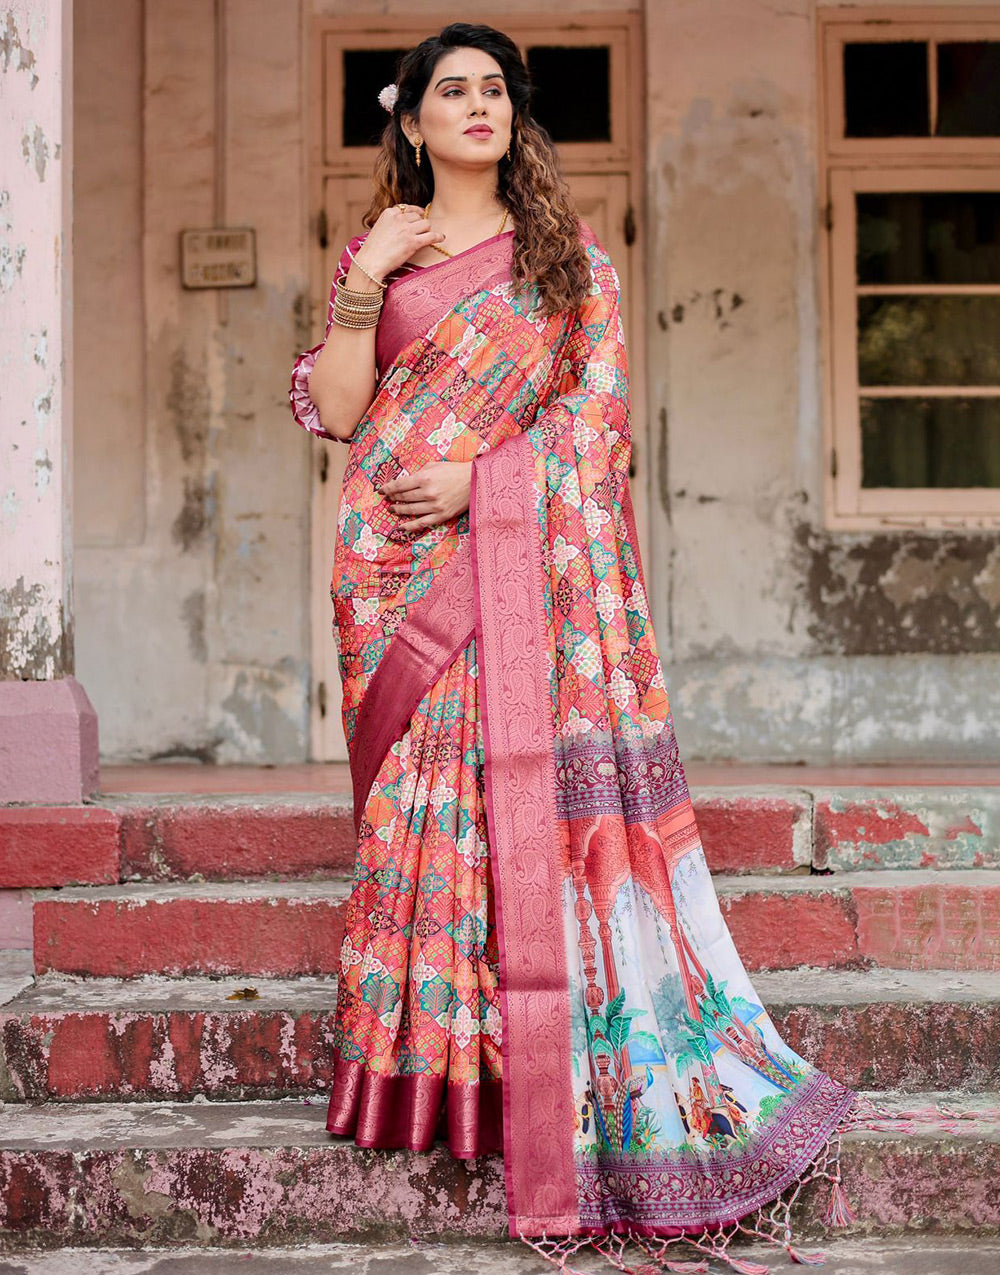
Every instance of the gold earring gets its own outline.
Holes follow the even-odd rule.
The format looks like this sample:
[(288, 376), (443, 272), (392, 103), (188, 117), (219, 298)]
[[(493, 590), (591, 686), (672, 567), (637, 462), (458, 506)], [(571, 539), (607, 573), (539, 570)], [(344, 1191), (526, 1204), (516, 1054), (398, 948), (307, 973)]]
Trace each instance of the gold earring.
[(415, 159), (416, 165), (419, 169), (421, 162), (421, 155), (422, 139), (416, 143), (415, 154)]
[(510, 150), (510, 141), (508, 141), (506, 152), (506, 156), (509, 161), (511, 157)]

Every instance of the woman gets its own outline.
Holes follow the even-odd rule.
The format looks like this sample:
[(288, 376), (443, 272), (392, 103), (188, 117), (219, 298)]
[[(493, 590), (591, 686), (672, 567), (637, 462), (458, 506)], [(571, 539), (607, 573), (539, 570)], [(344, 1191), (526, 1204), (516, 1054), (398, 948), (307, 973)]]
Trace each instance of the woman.
[(783, 1192), (817, 1176), (834, 1183), (831, 1220), (845, 1216), (838, 1161), (839, 1133), (860, 1123), (862, 1100), (790, 1050), (762, 1007), (723, 922), (693, 815), (650, 620), (629, 491), (629, 385), (618, 276), (604, 248), (576, 216), (549, 137), (531, 117), (529, 76), (514, 42), (490, 27), (452, 24), (405, 55), (381, 102), (390, 112), (377, 162), (373, 203), (338, 264), (324, 342), (296, 360), (290, 397), (297, 422), (320, 437), (349, 442), (331, 584), (359, 843), (342, 951), (328, 1129), (367, 1147), (429, 1148), (437, 1134), (457, 1157), (504, 1152), (510, 1228), (557, 1265), (588, 1241), (625, 1271), (625, 1242), (638, 1244), (647, 1269), (708, 1269), (667, 1261), (676, 1244), (744, 1271), (763, 1270), (729, 1252), (728, 1241), (742, 1228), (792, 1251)]

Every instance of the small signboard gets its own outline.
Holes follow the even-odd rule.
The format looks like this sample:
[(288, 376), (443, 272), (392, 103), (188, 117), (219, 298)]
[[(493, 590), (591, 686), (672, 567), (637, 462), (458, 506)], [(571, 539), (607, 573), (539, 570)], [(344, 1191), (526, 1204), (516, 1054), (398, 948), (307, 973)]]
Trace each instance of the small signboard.
[(255, 231), (251, 228), (214, 228), (185, 230), (181, 232), (181, 281), (185, 288), (216, 288), (253, 286), (256, 279)]

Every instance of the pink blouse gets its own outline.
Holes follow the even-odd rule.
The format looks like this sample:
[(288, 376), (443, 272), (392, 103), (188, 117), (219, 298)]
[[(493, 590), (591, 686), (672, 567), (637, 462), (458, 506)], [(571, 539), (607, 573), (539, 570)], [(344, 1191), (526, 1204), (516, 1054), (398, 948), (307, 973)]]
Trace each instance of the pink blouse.
[[(425, 266), (404, 263), (386, 277), (388, 282), (376, 331), (376, 375), (378, 382), (404, 347), (432, 326), (436, 319), (448, 313), (461, 297), (495, 285), (510, 276), (514, 231), (491, 237), (453, 256)], [(329, 297), (324, 340), (298, 356), (293, 366), (289, 395), (293, 416), (298, 424), (319, 437), (345, 442), (350, 440), (337, 439), (322, 428), (317, 407), (309, 395), (309, 377), (332, 327), (336, 285), (344, 281), (352, 263), (348, 250), (355, 253), (367, 236), (367, 232), (350, 240), (339, 259)]]

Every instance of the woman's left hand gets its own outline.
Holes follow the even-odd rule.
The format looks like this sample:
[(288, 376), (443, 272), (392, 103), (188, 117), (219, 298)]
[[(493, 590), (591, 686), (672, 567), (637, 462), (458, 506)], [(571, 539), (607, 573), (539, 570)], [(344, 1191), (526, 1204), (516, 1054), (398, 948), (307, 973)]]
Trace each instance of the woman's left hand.
[(447, 522), (467, 510), (470, 501), (472, 462), (439, 461), (430, 463), (410, 475), (401, 476), (382, 485), (380, 491), (386, 499), (392, 512), (405, 520), (400, 525), (402, 530), (409, 531), (419, 530)]

